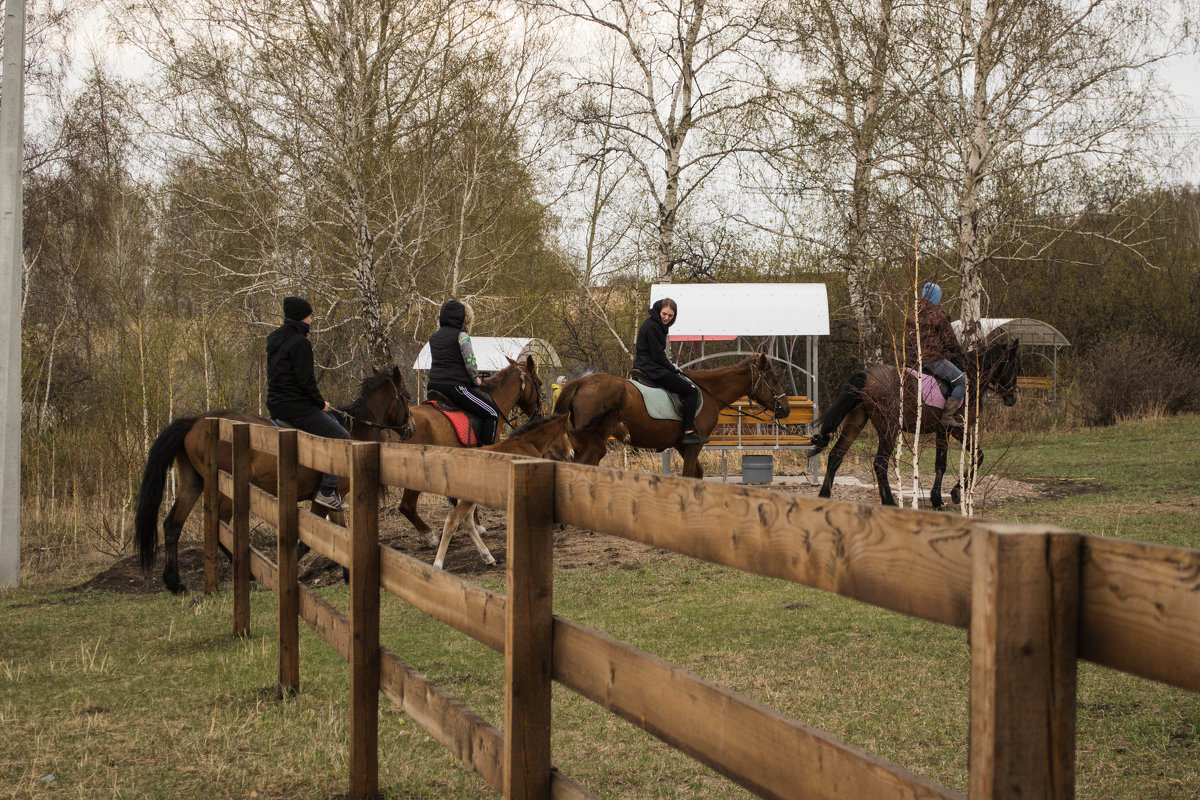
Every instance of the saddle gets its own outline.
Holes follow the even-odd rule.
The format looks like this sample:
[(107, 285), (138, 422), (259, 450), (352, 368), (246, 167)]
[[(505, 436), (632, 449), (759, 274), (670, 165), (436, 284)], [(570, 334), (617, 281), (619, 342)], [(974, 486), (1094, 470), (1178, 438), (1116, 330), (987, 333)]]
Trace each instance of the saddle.
[[(639, 370), (633, 369), (630, 374), (630, 381), (638, 391), (642, 394), (648, 416), (654, 419), (673, 420), (682, 421), (682, 400), (678, 395), (652, 384), (646, 376)], [(700, 392), (700, 399), (696, 409), (697, 416), (703, 407), (703, 392)]]
[(927, 368), (923, 368), (922, 373), (918, 374), (914, 369), (906, 367), (906, 372), (918, 379), (921, 387), (921, 401), (923, 405), (943, 410), (951, 390), (950, 384), (928, 372)]
[(429, 391), (424, 405), (430, 405), (445, 416), (453, 427), (460, 444), (465, 447), (477, 447), (482, 444), (477, 430), (479, 423), (477, 419), (453, 405), (447, 398), (435, 391)]

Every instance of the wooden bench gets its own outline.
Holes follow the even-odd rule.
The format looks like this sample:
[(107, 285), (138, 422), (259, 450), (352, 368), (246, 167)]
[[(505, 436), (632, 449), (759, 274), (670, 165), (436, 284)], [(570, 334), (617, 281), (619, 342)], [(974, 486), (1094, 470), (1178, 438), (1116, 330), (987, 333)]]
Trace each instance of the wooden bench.
[(1054, 390), (1054, 379), (1049, 377), (1031, 376), (1018, 376), (1017, 381), (1018, 390), (1032, 390), (1050, 392)]
[(721, 409), (717, 424), (710, 436), (710, 443), (705, 447), (720, 449), (804, 449), (811, 447), (811, 427), (814, 417), (814, 405), (807, 396), (788, 396), (789, 412), (784, 418), (776, 420), (771, 412), (758, 406), (753, 406), (744, 398), (733, 403), (731, 408)]

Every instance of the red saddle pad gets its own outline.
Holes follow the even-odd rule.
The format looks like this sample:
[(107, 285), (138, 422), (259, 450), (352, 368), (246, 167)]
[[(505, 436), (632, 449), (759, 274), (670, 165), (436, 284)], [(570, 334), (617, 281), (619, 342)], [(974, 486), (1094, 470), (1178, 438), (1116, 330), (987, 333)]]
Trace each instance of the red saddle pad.
[(480, 441), (474, 430), (469, 415), (460, 410), (448, 409), (433, 400), (427, 400), (425, 404), (431, 405), (448, 419), (452, 425), (459, 441), (465, 447), (476, 447), (480, 445)]

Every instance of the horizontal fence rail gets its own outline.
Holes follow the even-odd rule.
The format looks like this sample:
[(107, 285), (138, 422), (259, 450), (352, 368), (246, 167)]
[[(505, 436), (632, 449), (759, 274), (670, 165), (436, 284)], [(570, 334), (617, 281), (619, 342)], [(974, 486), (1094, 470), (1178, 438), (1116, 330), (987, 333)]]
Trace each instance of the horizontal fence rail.
[[(960, 794), (642, 651), (553, 614), (551, 525), (561, 522), (625, 538), (759, 575), (804, 584), (904, 614), (970, 630), (970, 798), (1074, 797), (1075, 674), (1078, 657), (1195, 692), (1200, 686), (1200, 551), (1085, 536), (1057, 529), (975, 521), (961, 517), (788, 496), (766, 490), (433, 446), (353, 443), (213, 419), (209, 464), (223, 447), (232, 469), (208, 471), (205, 494), (205, 590), (216, 590), (216, 543), (234, 556), (234, 633), (249, 633), (249, 575), (279, 596), (279, 684), (285, 693), (299, 690), (297, 620), (302, 618), (351, 665), (350, 796), (376, 795), (378, 699), (381, 692), (506, 798), (586, 798), (594, 795), (550, 766), (550, 682), (556, 681), (764, 798), (958, 798)], [(437, 493), (507, 511), (506, 594), (490, 592), (378, 543), (378, 495), (383, 486)], [(505, 656), (504, 730), (497, 730), (379, 643), (379, 593), (382, 589)], [(301, 541), (350, 570), (350, 615), (346, 617), (297, 582), (295, 551)], [(343, 526), (298, 508), (294, 484), (302, 466), (349, 477), (351, 510)], [(250, 514), (277, 528), (278, 566), (248, 544)], [(274, 459), (278, 478), (273, 488), (249, 483), (251, 457)]]

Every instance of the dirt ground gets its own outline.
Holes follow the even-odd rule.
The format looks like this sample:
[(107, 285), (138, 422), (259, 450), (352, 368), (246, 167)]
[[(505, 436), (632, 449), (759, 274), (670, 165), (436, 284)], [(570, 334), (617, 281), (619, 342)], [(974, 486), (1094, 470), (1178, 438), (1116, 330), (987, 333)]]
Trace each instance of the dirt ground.
[[(616, 537), (567, 526), (555, 530), (555, 566), (560, 569), (604, 566), (623, 567), (666, 555), (663, 550)], [(466, 532), (459, 531), (452, 539), (444, 567), (450, 572), (467, 578), (502, 575), (505, 558), (505, 512), (483, 508), (481, 512), (486, 533), (482, 537), (498, 564), (494, 566), (484, 564)], [(165, 591), (161, 579), (161, 558), (150, 576), (142, 573), (133, 555), (115, 562), (111, 566), (75, 588), (80, 591), (106, 591), (137, 594)], [(380, 538), (382, 543), (418, 559), (431, 563), (436, 550), (425, 544), (398, 510), (398, 497), (382, 506)], [(989, 506), (1031, 498), (1054, 489), (989, 475), (983, 479), (976, 502), (976, 511), (986, 517)], [(845, 472), (834, 487), (834, 499), (871, 504), (879, 502), (872, 476), (864, 472)], [(341, 567), (317, 553), (308, 553), (299, 564), (301, 582), (310, 587), (326, 586), (342, 582)], [(203, 552), (196, 539), (185, 539), (180, 548), (180, 572), (183, 583), (194, 590), (203, 585)], [(418, 511), (438, 532), (451, 507), (445, 498), (423, 494)], [(777, 477), (777, 482), (765, 488), (802, 496), (816, 496), (818, 487), (810, 485), (806, 477)], [(274, 531), (267, 525), (256, 525), (251, 529), (252, 545), (274, 558)], [(221, 559), (222, 581), (230, 580), (228, 559)], [(952, 479), (945, 488), (946, 503)], [(709, 480), (721, 481), (720, 475)], [(741, 480), (732, 475), (731, 482)]]

